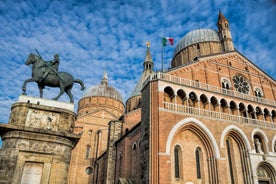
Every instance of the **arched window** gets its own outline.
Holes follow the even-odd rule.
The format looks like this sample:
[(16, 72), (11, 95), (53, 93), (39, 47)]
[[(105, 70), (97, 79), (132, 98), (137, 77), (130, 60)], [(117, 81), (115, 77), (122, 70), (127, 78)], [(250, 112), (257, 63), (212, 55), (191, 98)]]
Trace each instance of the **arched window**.
[(225, 112), (226, 108), (227, 110), (228, 105), (226, 100), (225, 99), (221, 99), (220, 102), (222, 109), (223, 112)]
[(255, 119), (256, 119), (255, 114), (255, 113), (254, 109), (252, 105), (248, 105), (248, 114), (250, 118)]
[(228, 80), (224, 78), (221, 80), (221, 85), (223, 89), (222, 92), (226, 94), (229, 94), (229, 91), (228, 91), (230, 88), (230, 84), (229, 80)]
[(198, 101), (197, 96), (194, 92), (191, 92), (189, 95), (189, 105), (193, 107), (194, 107), (196, 102)]
[(230, 89), (230, 82), (226, 79), (222, 79), (222, 88), (226, 89)]
[(164, 101), (167, 102), (172, 102), (172, 100), (174, 96), (174, 92), (172, 88), (170, 87), (166, 87), (164, 90)]
[(263, 114), (262, 109), (261, 108), (257, 106), (255, 109), (256, 115), (258, 116)]
[(200, 101), (203, 107), (206, 107), (204, 106), (208, 104), (208, 99), (206, 95), (204, 94), (203, 93), (200, 97)]
[(178, 146), (175, 146), (174, 151), (174, 164), (175, 174), (175, 178), (179, 178), (181, 177), (180, 173), (181, 167), (180, 169), (181, 164), (180, 166), (181, 160), (181, 150), (180, 146), (176, 145)]
[(228, 28), (228, 24), (226, 22), (225, 24), (225, 28)]
[(241, 114), (243, 117), (247, 117), (247, 114), (245, 105), (242, 103), (240, 103), (239, 106), (239, 110)]
[(212, 110), (216, 110), (216, 106), (218, 106), (218, 101), (216, 97), (212, 96), (210, 100), (211, 104), (213, 108)]
[(265, 121), (271, 121), (270, 117), (271, 115), (268, 109), (266, 108), (265, 107), (264, 111), (263, 115), (264, 114)]
[(234, 101), (230, 101), (229, 105), (230, 103), (230, 108), (233, 115), (236, 109), (237, 111), (237, 106), (235, 102)]
[(186, 98), (186, 93), (181, 89), (177, 91), (177, 100), (176, 98), (177, 104), (182, 104), (183, 105)]
[(258, 97), (263, 97), (263, 93), (261, 89), (257, 87), (255, 87), (254, 92), (255, 92), (255, 96)]
[(197, 148), (195, 152), (196, 164), (196, 169), (197, 179), (201, 179), (202, 177), (202, 165), (201, 167), (202, 159), (202, 152), (200, 148)]

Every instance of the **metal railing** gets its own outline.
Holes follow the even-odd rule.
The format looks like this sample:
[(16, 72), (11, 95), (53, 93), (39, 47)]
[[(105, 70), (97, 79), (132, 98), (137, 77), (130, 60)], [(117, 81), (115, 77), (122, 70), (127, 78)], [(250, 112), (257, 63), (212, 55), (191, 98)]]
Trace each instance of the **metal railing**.
[(225, 113), (213, 111), (197, 108), (177, 104), (173, 103), (164, 102), (164, 109), (168, 111), (175, 112), (183, 114), (190, 115), (212, 119), (218, 120), (220, 121), (224, 121), (237, 124), (244, 124), (257, 127), (260, 128), (272, 129), (276, 129), (276, 124), (272, 122), (267, 122), (267, 121), (249, 118), (235, 115)]
[(276, 106), (276, 101), (269, 100), (261, 97), (258, 97), (250, 95), (227, 89), (222, 88), (215, 86), (203, 83), (172, 75), (159, 72), (149, 75), (149, 77), (144, 81), (143, 86), (144, 87), (149, 81), (158, 80), (162, 80), (179, 84), (186, 86), (187, 86), (200, 89), (201, 90), (203, 90), (217, 93), (234, 97), (240, 98), (246, 100), (247, 100), (272, 106)]

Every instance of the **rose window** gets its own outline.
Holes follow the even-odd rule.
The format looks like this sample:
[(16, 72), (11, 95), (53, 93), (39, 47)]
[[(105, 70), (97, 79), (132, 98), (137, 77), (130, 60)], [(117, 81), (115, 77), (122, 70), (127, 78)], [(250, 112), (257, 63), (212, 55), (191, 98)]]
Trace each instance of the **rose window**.
[(233, 77), (234, 86), (238, 92), (239, 92), (243, 93), (248, 94), (250, 89), (249, 82), (248, 83), (247, 79), (240, 75), (237, 75)]

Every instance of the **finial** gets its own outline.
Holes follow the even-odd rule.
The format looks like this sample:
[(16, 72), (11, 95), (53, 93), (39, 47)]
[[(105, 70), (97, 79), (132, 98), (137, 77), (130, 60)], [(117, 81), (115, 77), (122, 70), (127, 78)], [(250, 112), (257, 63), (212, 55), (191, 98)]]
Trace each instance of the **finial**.
[(148, 40), (146, 43), (147, 48), (151, 47), (150, 46), (150, 42)]
[(101, 83), (102, 84), (103, 84), (107, 85), (108, 81), (108, 79), (107, 72), (105, 70), (103, 76)]

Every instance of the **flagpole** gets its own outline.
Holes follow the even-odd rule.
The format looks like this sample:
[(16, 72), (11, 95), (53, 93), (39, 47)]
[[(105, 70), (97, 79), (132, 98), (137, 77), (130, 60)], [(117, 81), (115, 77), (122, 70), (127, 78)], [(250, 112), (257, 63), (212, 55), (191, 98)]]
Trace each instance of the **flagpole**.
[(163, 55), (164, 47), (161, 39), (161, 57), (162, 67), (161, 71), (164, 72), (163, 63)]

